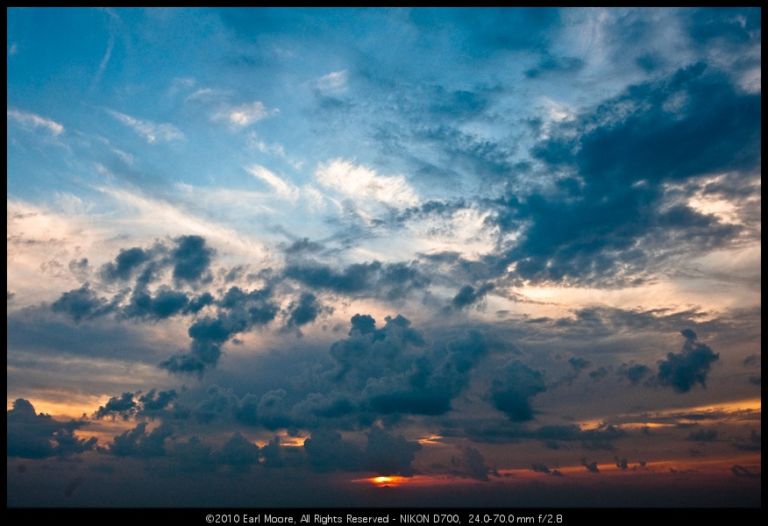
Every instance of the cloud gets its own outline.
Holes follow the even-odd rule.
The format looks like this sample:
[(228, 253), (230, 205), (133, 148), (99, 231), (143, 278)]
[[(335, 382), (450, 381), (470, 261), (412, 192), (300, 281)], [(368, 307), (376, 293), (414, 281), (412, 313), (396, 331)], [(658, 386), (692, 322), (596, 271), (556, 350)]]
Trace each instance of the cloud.
[(113, 419), (119, 415), (125, 420), (127, 420), (137, 413), (137, 404), (134, 398), (134, 394), (130, 392), (125, 392), (119, 397), (111, 397), (104, 406), (100, 406), (94, 415), (96, 419), (101, 419), (109, 416)]
[(467, 307), (481, 300), (489, 292), (494, 289), (494, 285), (490, 283), (482, 284), (478, 289), (476, 289), (470, 285), (466, 285), (462, 287), (452, 300), (452, 304), (455, 308), (460, 309)]
[(513, 421), (517, 422), (530, 420), (534, 418), (534, 414), (530, 404), (530, 398), (546, 390), (543, 374), (539, 371), (534, 370), (519, 361), (514, 360), (509, 362), (497, 372), (491, 383), (490, 394), (494, 407), (503, 412)]
[(90, 283), (86, 283), (79, 288), (63, 293), (61, 297), (54, 302), (51, 306), (52, 311), (69, 314), (76, 322), (86, 319), (90, 319), (107, 314), (114, 311), (115, 305), (109, 302), (104, 298), (98, 296), (90, 287)]
[(347, 70), (340, 70), (338, 71), (334, 71), (318, 78), (315, 82), (315, 86), (318, 91), (325, 94), (345, 91), (347, 89), (348, 75)]
[(231, 466), (235, 471), (247, 471), (250, 467), (259, 463), (259, 447), (250, 441), (239, 432), (235, 432), (231, 437), (222, 447), (218, 454), (218, 458), (221, 463)]
[(279, 109), (268, 109), (261, 100), (234, 106), (227, 106), (213, 114), (213, 120), (222, 120), (226, 121), (231, 125), (238, 128), (245, 128), (255, 123), (278, 113)]
[(711, 348), (705, 344), (698, 342), (696, 333), (689, 329), (684, 329), (681, 333), (685, 339), (682, 352), (677, 354), (668, 353), (666, 360), (659, 361), (657, 378), (660, 385), (672, 387), (676, 392), (681, 393), (687, 392), (698, 383), (706, 388), (706, 378), (713, 363), (719, 360), (719, 354), (713, 352)]
[(287, 323), (289, 327), (298, 327), (310, 323), (316, 319), (319, 314), (323, 311), (323, 306), (317, 300), (316, 295), (309, 293), (302, 293), (298, 302), (292, 302), (288, 308), (289, 314)]
[(544, 56), (535, 67), (528, 69), (525, 73), (526, 77), (533, 79), (548, 75), (552, 75), (560, 73), (573, 73), (577, 72), (584, 67), (584, 61), (578, 57), (560, 56)]
[(370, 201), (397, 208), (403, 208), (418, 205), (419, 197), (403, 175), (386, 176), (380, 175), (373, 169), (362, 165), (356, 165), (349, 161), (337, 158), (319, 166), (315, 173), (316, 180), (323, 186), (333, 190), (356, 201)]
[(561, 477), (563, 476), (562, 472), (556, 469), (549, 468), (546, 464), (540, 463), (535, 463), (531, 465), (531, 470), (535, 472), (542, 473), (554, 476)]
[(30, 112), (28, 112), (13, 108), (7, 108), (7, 117), (13, 120), (25, 128), (30, 128), (34, 129), (38, 128), (42, 128), (48, 131), (52, 136), (58, 136), (65, 131), (64, 126), (59, 123), (52, 120)]
[(624, 364), (617, 370), (617, 374), (626, 378), (630, 381), (632, 385), (636, 385), (642, 380), (650, 374), (651, 370), (648, 366), (641, 364)]
[(412, 465), (416, 452), (422, 448), (417, 442), (411, 442), (400, 436), (393, 435), (375, 426), (367, 435), (368, 441), (364, 453), (364, 465), (369, 469), (383, 475), (398, 475), (409, 476), (415, 474)]
[(266, 325), (275, 318), (279, 310), (278, 305), (271, 301), (272, 289), (244, 291), (238, 287), (231, 287), (219, 302), (219, 312), (215, 317), (207, 316), (198, 319), (188, 328), (188, 334), (193, 339), (188, 353), (175, 355), (161, 363), (162, 367), (174, 373), (185, 373), (201, 375), (207, 368), (215, 366), (221, 354), (221, 346), (237, 334), (256, 326)]
[(125, 392), (119, 396), (111, 397), (104, 406), (100, 406), (94, 414), (94, 418), (99, 419), (109, 418), (113, 420), (118, 417), (124, 420), (140, 417), (154, 418), (167, 415), (167, 411), (178, 396), (177, 392), (173, 389), (162, 391), (152, 390), (142, 395), (140, 391), (134, 392)]
[(108, 450), (110, 454), (121, 457), (139, 457), (143, 458), (160, 457), (167, 455), (166, 444), (167, 439), (173, 435), (173, 431), (171, 427), (163, 424), (147, 433), (147, 422), (139, 422), (136, 427), (121, 434), (115, 437), (110, 445)]
[(378, 261), (363, 263), (355, 263), (338, 270), (326, 265), (310, 260), (289, 262), (283, 270), (283, 275), (311, 287), (349, 295), (367, 295), (372, 296), (378, 293), (382, 293), (389, 299), (396, 299), (406, 296), (410, 291), (424, 288), (429, 284), (429, 280), (414, 264), (398, 263), (384, 264)]
[[(506, 231), (523, 233), (496, 262), (501, 273), (514, 263), (514, 275), (525, 281), (567, 283), (628, 283), (639, 280), (667, 257), (681, 253), (704, 253), (716, 248), (729, 246), (737, 240), (740, 227), (720, 222), (715, 216), (703, 214), (682, 203), (670, 202), (667, 185), (714, 173), (753, 170), (759, 165), (759, 96), (742, 92), (720, 73), (708, 70), (704, 64), (695, 64), (661, 80), (634, 85), (619, 95), (554, 127), (551, 136), (536, 143), (531, 154), (550, 173), (559, 174), (549, 187), (522, 196), (514, 192), (499, 210), (496, 223)], [(686, 101), (677, 106), (671, 102)]]
[(686, 440), (701, 442), (713, 442), (717, 440), (719, 434), (717, 430), (713, 429), (703, 429), (691, 432)]
[(739, 465), (732, 465), (731, 470), (734, 476), (738, 477), (751, 478), (760, 478), (761, 474), (759, 472), (755, 472), (743, 466)]
[(178, 128), (171, 124), (167, 123), (158, 123), (147, 120), (141, 120), (126, 114), (109, 109), (105, 110), (114, 118), (121, 123), (127, 126), (143, 138), (150, 144), (185, 140), (185, 136)]
[(462, 465), (467, 469), (466, 474), (477, 480), (488, 481), (488, 475), (491, 470), (486, 464), (483, 456), (479, 450), (470, 446), (461, 447), (462, 457)]
[(568, 359), (569, 366), (570, 364), (576, 371), (580, 371), (590, 366), (591, 362), (582, 357), (577, 356), (573, 356)]
[(7, 457), (42, 458), (56, 456), (65, 456), (81, 453), (92, 449), (96, 443), (96, 438), (91, 438), (87, 440), (77, 438), (74, 432), (87, 423), (79, 421), (62, 422), (55, 420), (49, 415), (41, 413), (37, 414), (32, 404), (24, 399), (18, 399), (13, 402), (13, 408), (7, 412)]
[(299, 195), (299, 189), (293, 185), (287, 182), (268, 169), (260, 165), (255, 165), (244, 168), (253, 176), (262, 181), (271, 187), (277, 196), (291, 200), (297, 199)]
[(587, 460), (583, 458), (582, 457), (581, 462), (581, 463), (587, 470), (588, 471), (592, 473), (599, 474), (600, 472), (598, 465), (596, 461), (591, 462), (587, 462)]
[(215, 252), (212, 248), (207, 245), (205, 238), (195, 235), (180, 236), (175, 240), (176, 246), (173, 250), (170, 255), (173, 265), (173, 278), (181, 282), (194, 283), (204, 278)]
[(594, 370), (589, 373), (589, 378), (594, 381), (599, 381), (605, 378), (608, 374), (608, 368), (602, 366)]
[(140, 267), (152, 258), (152, 254), (151, 250), (145, 250), (139, 247), (135, 247), (127, 249), (121, 249), (114, 263), (110, 262), (105, 264), (101, 270), (101, 277), (107, 281), (125, 281), (131, 278)]

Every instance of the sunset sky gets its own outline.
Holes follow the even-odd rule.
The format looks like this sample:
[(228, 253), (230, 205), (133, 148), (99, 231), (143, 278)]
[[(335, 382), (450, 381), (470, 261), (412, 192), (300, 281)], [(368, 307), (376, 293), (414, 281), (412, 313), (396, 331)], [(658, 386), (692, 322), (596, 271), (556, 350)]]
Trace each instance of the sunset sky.
[(761, 25), (759, 9), (295, 9), (12, 9), (7, 16), (7, 505), (12, 506), (446, 506), (759, 506), (761, 461), (761, 124)]

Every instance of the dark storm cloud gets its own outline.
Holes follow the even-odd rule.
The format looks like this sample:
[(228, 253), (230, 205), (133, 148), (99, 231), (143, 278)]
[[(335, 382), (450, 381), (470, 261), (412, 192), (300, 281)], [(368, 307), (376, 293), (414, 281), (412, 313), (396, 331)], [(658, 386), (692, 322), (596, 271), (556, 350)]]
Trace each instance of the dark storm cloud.
[(136, 288), (133, 293), (130, 299), (130, 303), (122, 310), (122, 315), (128, 318), (143, 318), (149, 320), (161, 320), (187, 311), (190, 302), (188, 297), (185, 293), (173, 290), (163, 285), (157, 292), (154, 297), (145, 289)]
[(172, 389), (164, 391), (157, 391), (155, 388), (143, 395), (139, 396), (139, 403), (140, 407), (139, 412), (139, 416), (147, 416), (151, 417), (162, 413), (177, 399), (178, 395), (176, 391)]
[(600, 472), (598, 465), (596, 461), (590, 462), (589, 463), (586, 459), (582, 458), (581, 461), (581, 465), (585, 467), (588, 471), (592, 473), (599, 474)]
[(704, 251), (728, 245), (736, 239), (738, 227), (721, 223), (713, 216), (700, 213), (679, 203), (662, 210), (664, 183), (684, 181), (692, 177), (722, 171), (753, 170), (760, 162), (760, 96), (739, 91), (723, 74), (708, 70), (703, 63), (680, 70), (667, 79), (631, 86), (623, 93), (578, 116), (575, 120), (561, 124), (561, 130), (535, 146), (532, 154), (552, 172), (565, 174), (551, 191), (506, 199), (495, 220), (502, 228), (515, 230), (525, 227), (523, 238), (496, 262), (492, 257), (488, 263), (497, 264), (500, 272), (514, 262), (516, 275), (523, 279), (542, 281), (592, 282), (616, 280), (630, 282), (638, 279), (665, 254), (683, 250)]
[(127, 420), (134, 415), (135, 415), (138, 409), (138, 405), (134, 399), (134, 394), (130, 392), (126, 392), (118, 397), (111, 397), (104, 406), (100, 406), (94, 415), (96, 419), (101, 419), (107, 417), (112, 417), (113, 419), (118, 416), (125, 420)]
[(590, 366), (591, 362), (582, 357), (577, 356), (573, 356), (568, 359), (569, 366), (570, 364), (576, 371), (580, 371)]
[(326, 290), (342, 294), (357, 295), (374, 295), (381, 292), (389, 299), (397, 299), (402, 297), (412, 290), (425, 288), (430, 282), (413, 264), (400, 263), (384, 264), (378, 261), (353, 264), (339, 270), (323, 264), (312, 261), (304, 262), (289, 262), (283, 272), (284, 276), (316, 289)]
[(284, 249), (284, 252), (289, 255), (302, 254), (308, 254), (320, 252), (324, 248), (322, 244), (312, 241), (306, 237), (297, 240), (293, 242)]
[(510, 361), (507, 365), (500, 369), (492, 380), (490, 392), (491, 399), (495, 407), (506, 414), (511, 420), (517, 422), (530, 420), (534, 418), (534, 414), (530, 404), (530, 398), (546, 390), (543, 373), (535, 370), (518, 361)]
[(466, 470), (466, 475), (477, 480), (485, 481), (489, 481), (488, 474), (492, 471), (486, 464), (485, 459), (479, 450), (470, 446), (466, 446), (461, 448), (462, 455), (461, 460), (461, 464)]
[[(275, 430), (283, 428), (315, 428), (331, 424), (343, 429), (356, 429), (368, 427), (381, 416), (396, 420), (405, 415), (441, 415), (452, 409), (452, 402), (468, 385), (471, 371), (488, 352), (484, 337), (477, 331), (456, 334), (430, 342), (402, 316), (387, 317), (383, 327), (377, 328), (375, 319), (368, 315), (354, 315), (348, 336), (331, 345), (327, 355), (294, 361), (283, 381), (271, 388), (238, 396), (230, 389), (213, 386), (190, 407), (191, 413), (199, 422), (228, 421)], [(224, 330), (219, 336), (219, 340), (229, 333)], [(173, 408), (184, 405), (180, 402)]]
[(119, 417), (126, 420), (136, 417), (144, 417), (153, 418), (170, 416), (167, 411), (179, 395), (175, 390), (158, 391), (157, 389), (152, 389), (144, 395), (139, 390), (135, 393), (126, 392), (119, 396), (111, 397), (104, 406), (100, 406), (94, 414), (94, 418), (98, 419), (109, 418), (114, 419)]
[(367, 435), (368, 440), (365, 452), (365, 463), (368, 468), (382, 474), (394, 474), (408, 476), (414, 473), (412, 465), (416, 452), (422, 448), (418, 443), (408, 441), (404, 437), (391, 434), (375, 426)]
[(666, 360), (660, 361), (658, 370), (657, 379), (660, 385), (672, 387), (676, 392), (681, 393), (687, 392), (698, 383), (706, 388), (706, 378), (713, 363), (719, 360), (719, 354), (714, 353), (710, 347), (698, 341), (696, 333), (689, 329), (684, 329), (681, 333), (685, 339), (682, 352), (677, 354), (668, 353)]
[(687, 440), (691, 441), (702, 442), (713, 442), (718, 440), (719, 434), (717, 430), (713, 429), (701, 429), (690, 433)]
[(624, 364), (617, 370), (617, 374), (628, 379), (632, 385), (636, 385), (650, 374), (651, 370), (648, 366), (641, 364)]
[(13, 408), (7, 412), (7, 457), (40, 458), (76, 454), (93, 449), (96, 443), (96, 438), (85, 440), (77, 438), (73, 433), (87, 423), (79, 421), (61, 422), (53, 419), (50, 415), (41, 413), (37, 414), (32, 404), (24, 399), (18, 399), (13, 402)]
[(489, 292), (494, 289), (494, 285), (490, 283), (486, 283), (476, 289), (470, 285), (466, 285), (461, 288), (452, 300), (452, 304), (455, 308), (460, 309), (467, 307), (481, 300)]
[(164, 424), (147, 433), (147, 422), (139, 422), (136, 427), (121, 434), (115, 437), (109, 447), (109, 451), (112, 455), (119, 456), (132, 456), (145, 458), (166, 456), (166, 448), (166, 440), (173, 435), (173, 431), (171, 427)]
[(251, 466), (259, 464), (259, 447), (244, 437), (240, 432), (236, 432), (222, 447), (218, 454), (220, 462), (229, 466), (238, 471), (247, 471)]
[(91, 289), (89, 283), (86, 283), (79, 288), (63, 293), (62, 296), (51, 305), (51, 309), (55, 312), (68, 314), (74, 321), (78, 322), (85, 319), (90, 319), (110, 313), (114, 310), (114, 305), (101, 297)]
[(750, 469), (740, 465), (732, 465), (731, 470), (734, 476), (740, 477), (753, 478), (760, 478), (761, 474), (759, 472), (755, 472)]
[(244, 291), (238, 287), (231, 287), (219, 302), (219, 312), (215, 317), (205, 316), (194, 321), (187, 331), (192, 341), (188, 353), (175, 355), (160, 364), (172, 373), (187, 373), (201, 375), (207, 368), (215, 366), (221, 354), (221, 346), (237, 334), (248, 330), (253, 327), (266, 325), (276, 317), (279, 309), (278, 305), (272, 301), (272, 289), (268, 288), (249, 291)]
[(594, 381), (599, 381), (607, 376), (609, 372), (607, 368), (602, 366), (594, 370), (589, 373), (589, 378)]
[(318, 302), (316, 296), (310, 293), (302, 293), (298, 302), (292, 302), (288, 308), (289, 313), (287, 323), (288, 327), (298, 327), (305, 325), (314, 321), (323, 309), (322, 305)]
[(135, 247), (127, 249), (121, 249), (114, 262), (110, 262), (101, 267), (101, 277), (106, 281), (126, 281), (132, 278), (138, 269), (153, 258), (154, 254), (152, 249), (146, 250), (139, 247)]
[(207, 245), (203, 237), (194, 235), (180, 236), (175, 240), (176, 246), (172, 251), (170, 255), (173, 266), (173, 276), (175, 280), (190, 283), (194, 283), (204, 278), (212, 260), (215, 251)]
[(127, 305), (119, 307), (129, 289), (123, 290), (109, 301), (92, 290), (87, 282), (77, 289), (66, 292), (52, 304), (52, 311), (69, 314), (76, 322), (116, 312), (124, 318), (139, 318), (155, 321), (181, 314), (195, 314), (214, 300), (208, 291), (192, 299), (186, 293), (163, 286), (152, 295), (148, 289), (149, 285), (158, 278), (166, 268), (173, 268), (173, 278), (179, 283), (194, 284), (209, 274), (208, 270), (214, 253), (201, 236), (182, 236), (174, 240), (174, 246), (169, 247), (159, 242), (147, 249), (136, 247), (121, 250), (115, 260), (104, 265), (100, 271), (100, 276), (106, 283), (125, 282), (136, 276), (134, 287)]
[(744, 451), (761, 451), (762, 446), (761, 439), (761, 434), (753, 429), (748, 437), (744, 438), (739, 438), (733, 441), (732, 444), (734, 448)]

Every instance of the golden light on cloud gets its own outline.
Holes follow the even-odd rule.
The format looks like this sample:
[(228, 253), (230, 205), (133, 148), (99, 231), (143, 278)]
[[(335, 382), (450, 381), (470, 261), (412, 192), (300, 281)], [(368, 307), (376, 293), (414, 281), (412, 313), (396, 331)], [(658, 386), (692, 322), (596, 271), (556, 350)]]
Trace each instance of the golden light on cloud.
[(376, 477), (371, 477), (370, 480), (373, 485), (380, 487), (386, 487), (397, 486), (401, 485), (406, 481), (406, 477), (398, 476), (378, 476)]
[(433, 434), (426, 437), (420, 438), (418, 440), (419, 444), (424, 445), (446, 445), (441, 441), (443, 437), (440, 435)]

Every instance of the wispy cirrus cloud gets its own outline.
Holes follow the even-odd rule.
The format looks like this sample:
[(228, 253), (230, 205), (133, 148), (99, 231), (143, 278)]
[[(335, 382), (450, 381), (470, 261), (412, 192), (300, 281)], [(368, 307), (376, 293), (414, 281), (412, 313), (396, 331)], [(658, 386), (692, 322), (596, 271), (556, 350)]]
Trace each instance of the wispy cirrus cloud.
[(270, 109), (261, 101), (253, 101), (253, 102), (232, 106), (225, 106), (213, 114), (213, 119), (224, 121), (236, 128), (244, 128), (278, 113), (279, 109), (276, 108)]
[(248, 173), (265, 183), (274, 190), (278, 196), (292, 200), (297, 198), (299, 194), (299, 189), (291, 183), (286, 181), (267, 168), (258, 164), (254, 164), (245, 168)]
[(66, 130), (63, 125), (51, 119), (41, 116), (37, 114), (13, 108), (7, 108), (7, 117), (17, 123), (21, 126), (28, 129), (36, 129), (41, 128), (46, 130), (54, 136), (58, 136)]
[(118, 121), (127, 126), (151, 144), (162, 142), (167, 142), (180, 141), (185, 139), (184, 133), (174, 125), (169, 123), (159, 123), (148, 120), (144, 120), (110, 109), (105, 110), (114, 118)]

